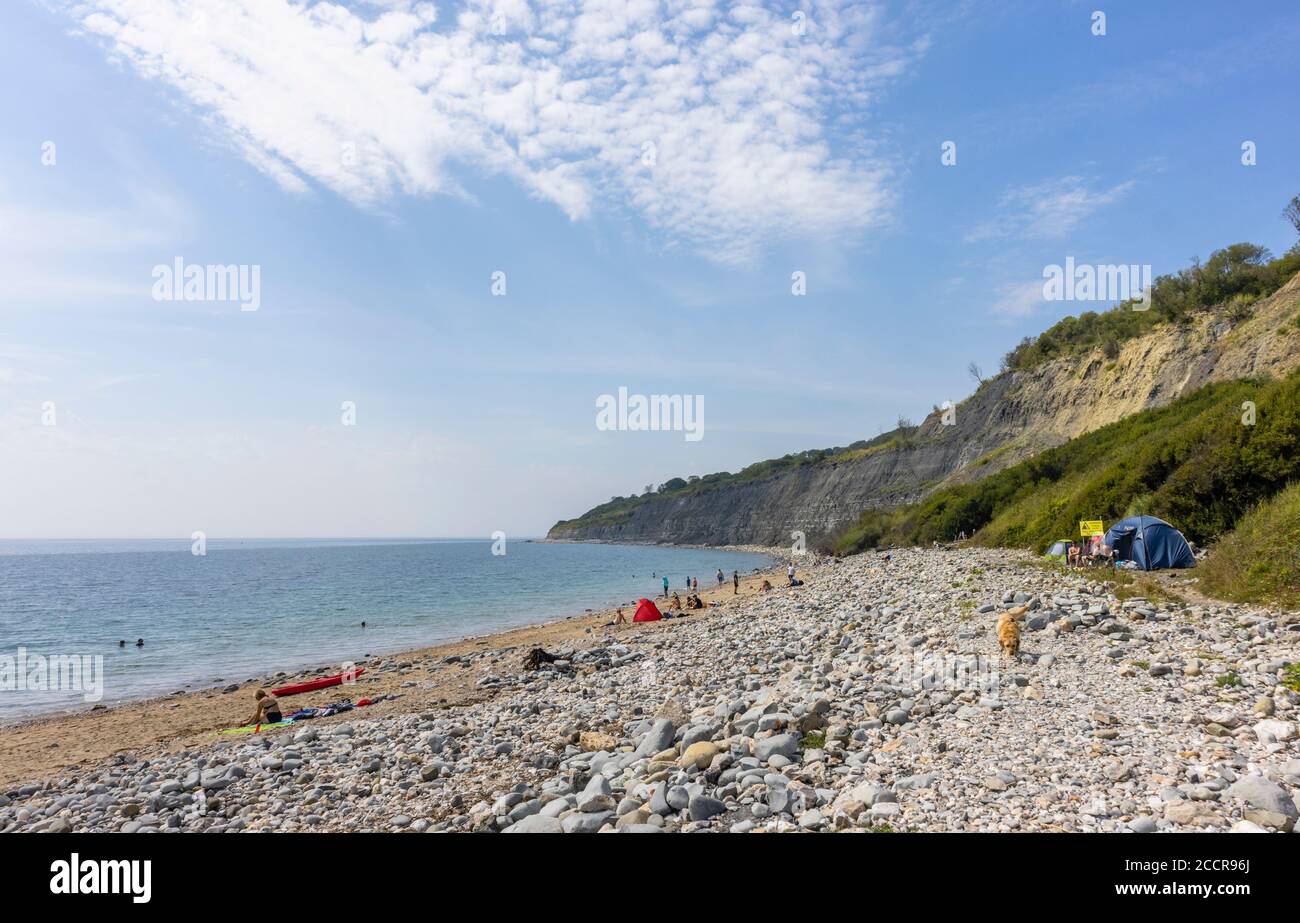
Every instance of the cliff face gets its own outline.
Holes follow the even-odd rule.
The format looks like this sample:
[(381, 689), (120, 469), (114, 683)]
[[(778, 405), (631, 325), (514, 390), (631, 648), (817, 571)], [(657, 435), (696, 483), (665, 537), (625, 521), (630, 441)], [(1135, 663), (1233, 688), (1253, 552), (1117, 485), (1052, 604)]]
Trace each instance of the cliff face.
[(1144, 409), (1165, 404), (1210, 382), (1254, 376), (1280, 376), (1300, 365), (1300, 331), (1294, 323), (1300, 310), (1300, 275), (1273, 295), (1257, 303), (1249, 317), (1235, 325), (1222, 314), (1205, 314), (1185, 326), (1162, 326), (1124, 343), (1115, 359), (1107, 359), (1100, 351), (1057, 359), (1027, 370), (1001, 373), (956, 408), (954, 422), (945, 426), (940, 413), (932, 414), (911, 434), (886, 447), (857, 456), (809, 464), (759, 480), (722, 485), (681, 496), (655, 495), (615, 522), (585, 523), (581, 519), (558, 523), (548, 534), (551, 539), (706, 544), (791, 544), (791, 532), (802, 531), (810, 541), (851, 524), (868, 507), (914, 501), (941, 484), (978, 479), (1040, 451)]

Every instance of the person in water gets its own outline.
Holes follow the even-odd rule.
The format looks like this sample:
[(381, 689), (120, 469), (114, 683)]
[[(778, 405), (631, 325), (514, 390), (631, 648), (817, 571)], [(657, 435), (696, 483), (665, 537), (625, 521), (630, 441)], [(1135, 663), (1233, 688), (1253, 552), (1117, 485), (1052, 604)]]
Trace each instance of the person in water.
[(272, 694), (267, 692), (263, 689), (258, 689), (255, 695), (256, 705), (254, 716), (246, 723), (251, 725), (277, 723), (283, 719), (278, 699)]
[(141, 638), (137, 640), (136, 645), (138, 647), (143, 647), (145, 642), (142, 638)]

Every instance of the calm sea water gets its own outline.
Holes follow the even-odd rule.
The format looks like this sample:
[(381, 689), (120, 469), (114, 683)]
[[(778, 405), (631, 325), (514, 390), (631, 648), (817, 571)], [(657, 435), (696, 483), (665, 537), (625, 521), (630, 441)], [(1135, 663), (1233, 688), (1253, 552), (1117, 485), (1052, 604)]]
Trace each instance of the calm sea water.
[[(763, 555), (690, 549), (511, 541), (504, 556), (493, 555), (491, 542), (478, 540), (209, 540), (205, 556), (192, 555), (189, 541), (18, 541), (0, 540), (0, 666), (23, 646), (30, 655), (103, 655), (104, 703), (238, 681), (298, 667), (332, 664), (563, 617), (660, 592), (665, 573), (675, 589), (683, 589), (688, 575), (712, 585), (717, 568), (746, 574), (769, 563)], [(0, 691), (0, 721), (47, 711), (88, 707), (81, 693), (6, 688)]]

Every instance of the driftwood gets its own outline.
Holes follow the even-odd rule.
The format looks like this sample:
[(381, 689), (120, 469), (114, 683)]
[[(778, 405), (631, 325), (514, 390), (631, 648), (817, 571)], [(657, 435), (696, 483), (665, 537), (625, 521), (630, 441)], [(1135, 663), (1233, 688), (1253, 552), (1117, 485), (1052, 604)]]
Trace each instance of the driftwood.
[(548, 652), (541, 648), (532, 648), (524, 658), (523, 663), (525, 669), (530, 670), (538, 670), (543, 664), (552, 663), (563, 658), (561, 658)]

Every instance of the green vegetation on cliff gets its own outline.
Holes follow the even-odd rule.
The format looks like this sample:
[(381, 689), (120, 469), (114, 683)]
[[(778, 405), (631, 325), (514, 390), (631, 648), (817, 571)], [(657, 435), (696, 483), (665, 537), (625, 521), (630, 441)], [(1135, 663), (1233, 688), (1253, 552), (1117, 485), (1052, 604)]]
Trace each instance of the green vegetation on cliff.
[(595, 507), (577, 518), (558, 522), (551, 529), (551, 537), (562, 538), (564, 534), (588, 528), (615, 525), (631, 518), (637, 509), (656, 498), (682, 498), (720, 487), (760, 480), (810, 465), (855, 460), (900, 443), (915, 429), (906, 420), (900, 420), (898, 429), (884, 433), (870, 440), (859, 440), (848, 446), (809, 450), (751, 464), (737, 473), (723, 472), (700, 476), (670, 478), (656, 488), (648, 485), (644, 494), (627, 497), (616, 497)]
[(1142, 335), (1160, 324), (1183, 324), (1201, 312), (1215, 308), (1236, 321), (1245, 318), (1254, 302), (1280, 289), (1300, 268), (1300, 244), (1291, 248), (1285, 255), (1274, 259), (1266, 248), (1248, 243), (1237, 243), (1212, 253), (1204, 265), (1198, 261), (1177, 273), (1158, 277), (1152, 285), (1151, 304), (1147, 311), (1132, 310), (1135, 302), (1129, 301), (1103, 312), (1089, 312), (1064, 318), (1038, 336), (1022, 340), (1003, 360), (1004, 369), (1025, 370), (1062, 356), (1079, 355), (1100, 347), (1107, 358), (1115, 358), (1123, 341)]
[[(826, 549), (842, 555), (890, 545), (949, 541), (964, 532), (980, 545), (1044, 548), (1054, 540), (1075, 535), (1081, 519), (1101, 519), (1109, 523), (1139, 512), (1165, 518), (1198, 544), (1208, 545), (1241, 525), (1242, 531), (1224, 540), (1213, 558), (1225, 558), (1207, 571), (1216, 586), (1230, 587), (1233, 598), (1274, 598), (1296, 579), (1295, 489), (1286, 486), (1300, 478), (1300, 371), (1284, 379), (1273, 381), (1242, 380), (1206, 386), (1161, 408), (1146, 410), (1077, 438), (974, 483), (940, 489), (914, 505), (865, 512), (855, 526), (823, 543)], [(1239, 558), (1254, 555), (1266, 562), (1254, 568)], [(1289, 555), (1289, 567), (1266, 563)]]
[[(952, 540), (962, 531), (989, 545), (1046, 547), (1053, 540), (1075, 534), (1079, 519), (1115, 520), (1140, 512), (1168, 519), (1195, 542), (1206, 543), (1230, 529), (1251, 506), (1277, 493), (1290, 479), (1300, 476), (1300, 371), (1278, 381), (1243, 380), (1206, 386), (1161, 408), (1146, 410), (1077, 438), (973, 483), (941, 489), (917, 504), (886, 510), (868, 510), (856, 526), (833, 541), (840, 554), (883, 545)], [(1255, 422), (1246, 424), (1251, 404)]]

